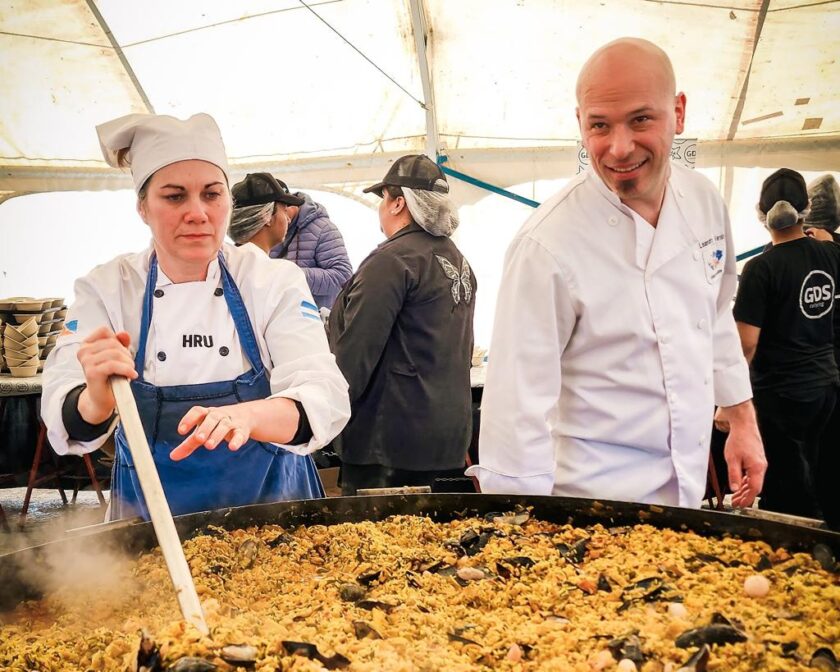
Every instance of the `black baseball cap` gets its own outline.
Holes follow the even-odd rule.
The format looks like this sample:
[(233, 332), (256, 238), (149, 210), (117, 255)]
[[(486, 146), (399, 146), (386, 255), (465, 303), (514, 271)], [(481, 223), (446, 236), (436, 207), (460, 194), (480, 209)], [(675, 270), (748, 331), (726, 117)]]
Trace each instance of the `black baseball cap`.
[(247, 175), (245, 179), (233, 186), (232, 193), (235, 208), (278, 202), (288, 205), (298, 206), (303, 204), (305, 200), (290, 193), (286, 184), (268, 173), (255, 173)]
[(363, 190), (364, 193), (374, 193), (381, 197), (384, 186), (397, 186), (443, 193), (448, 193), (449, 187), (443, 172), (437, 164), (425, 155), (408, 155), (399, 158), (394, 162), (381, 182)]
[(796, 171), (782, 167), (763, 181), (759, 203), (759, 209), (766, 214), (778, 201), (786, 201), (792, 205), (796, 211), (800, 213), (808, 207), (808, 196), (806, 184), (802, 175)]

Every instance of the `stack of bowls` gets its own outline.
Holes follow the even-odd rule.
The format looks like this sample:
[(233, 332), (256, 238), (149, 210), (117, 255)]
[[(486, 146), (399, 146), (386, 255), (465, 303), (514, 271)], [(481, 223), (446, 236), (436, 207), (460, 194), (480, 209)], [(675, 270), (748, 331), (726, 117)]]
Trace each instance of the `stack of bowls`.
[(42, 370), (46, 359), (63, 327), (67, 309), (62, 298), (55, 297), (42, 299), (36, 299), (29, 297), (13, 297), (0, 300), (0, 321), (5, 321), (6, 325), (0, 326), (0, 345), (0, 370), (7, 371), (16, 376), (31, 376)]
[(21, 324), (6, 323), (3, 334), (3, 351), (7, 366), (13, 376), (22, 377), (34, 376), (38, 371), (40, 364), (39, 356), (38, 335), (39, 325), (33, 316)]

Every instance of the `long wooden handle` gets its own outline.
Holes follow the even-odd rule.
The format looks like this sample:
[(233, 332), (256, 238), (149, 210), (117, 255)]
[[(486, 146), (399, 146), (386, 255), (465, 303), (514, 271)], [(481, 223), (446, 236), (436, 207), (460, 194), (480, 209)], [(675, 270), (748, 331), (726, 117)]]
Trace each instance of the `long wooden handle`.
[(146, 437), (128, 379), (120, 376), (112, 376), (110, 381), (117, 408), (149, 514), (175, 590), (185, 622), (193, 625), (205, 636), (209, 632), (192, 578)]

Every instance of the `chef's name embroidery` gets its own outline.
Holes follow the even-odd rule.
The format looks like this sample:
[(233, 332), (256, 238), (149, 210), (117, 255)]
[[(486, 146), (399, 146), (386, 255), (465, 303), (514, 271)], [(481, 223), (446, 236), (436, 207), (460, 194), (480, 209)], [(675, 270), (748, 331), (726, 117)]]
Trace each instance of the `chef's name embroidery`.
[(707, 239), (707, 240), (700, 243), (699, 246), (702, 249), (707, 247), (715, 242), (719, 242), (725, 239), (725, 234), (718, 234), (711, 238)]
[(182, 347), (184, 348), (213, 347), (213, 335), (189, 334), (185, 334), (183, 337)]

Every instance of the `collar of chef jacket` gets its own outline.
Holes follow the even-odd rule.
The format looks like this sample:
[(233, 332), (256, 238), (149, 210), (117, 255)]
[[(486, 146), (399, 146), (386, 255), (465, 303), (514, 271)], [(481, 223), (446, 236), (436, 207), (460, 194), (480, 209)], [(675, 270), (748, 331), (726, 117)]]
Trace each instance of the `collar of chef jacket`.
[[(672, 225), (657, 226), (657, 238), (654, 242), (646, 267), (647, 272), (651, 273), (660, 267), (687, 246), (696, 244), (705, 239), (705, 222), (700, 221), (695, 217), (687, 216), (692, 212), (700, 211), (699, 205), (691, 203), (695, 191), (683, 180), (678, 165), (672, 164), (666, 188), (662, 211)], [(634, 211), (620, 201), (619, 197), (606, 186), (594, 169), (590, 166), (587, 170), (587, 180), (592, 180), (592, 184), (598, 193), (632, 222)], [(673, 202), (666, 207), (669, 197)]]
[[(206, 278), (203, 282), (214, 287), (218, 286), (220, 282), (221, 274), (218, 258), (215, 255), (208, 265)], [(158, 273), (156, 287), (164, 287), (175, 283), (168, 277), (158, 262)], [(149, 252), (146, 262), (146, 269), (148, 272), (153, 247)]]

